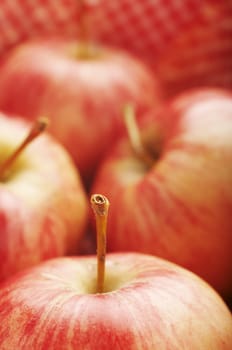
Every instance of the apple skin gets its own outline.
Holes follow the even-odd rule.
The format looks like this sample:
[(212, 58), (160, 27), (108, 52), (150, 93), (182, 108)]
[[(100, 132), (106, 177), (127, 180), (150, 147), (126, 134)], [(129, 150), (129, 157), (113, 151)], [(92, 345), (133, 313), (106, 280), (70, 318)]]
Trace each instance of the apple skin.
[[(73, 253), (78, 251), (78, 243), (84, 233), (88, 216), (87, 198), (75, 166), (64, 148), (46, 133), (32, 142), (19, 157), (10, 170), (6, 179), (0, 181), (0, 230), (1, 234), (0, 245), (0, 281), (22, 269), (50, 258)], [(29, 124), (22, 119), (16, 117), (12, 119), (1, 113), (0, 118), (0, 163), (21, 144), (29, 129)]]
[(80, 46), (76, 41), (59, 38), (54, 38), (26, 43), (19, 46), (8, 55), (0, 69), (0, 108), (7, 113), (16, 113), (24, 116), (28, 119), (32, 119), (41, 115), (47, 115), (51, 121), (50, 131), (66, 148), (73, 158), (83, 178), (90, 178), (93, 171), (107, 148), (118, 136), (123, 128), (122, 117), (122, 110), (125, 104), (129, 102), (134, 103), (139, 116), (144, 115), (144, 111), (160, 101), (160, 91), (154, 77), (144, 64), (125, 52), (108, 48), (102, 48), (91, 53), (92, 57), (88, 58), (80, 58)]
[(134, 153), (128, 141), (124, 139), (117, 143), (104, 160), (100, 167), (91, 190), (92, 193), (103, 193), (110, 201), (108, 244), (109, 251), (135, 251), (157, 255), (180, 265), (199, 275), (225, 296), (232, 293), (232, 257), (231, 253), (232, 237), (232, 122), (232, 93), (222, 89), (206, 89), (188, 90), (171, 100), (161, 108), (150, 116), (151, 121), (141, 134), (147, 148), (157, 148), (159, 154), (158, 159), (154, 160), (154, 165), (149, 168)]
[(95, 293), (96, 277), (96, 260), (94, 256), (76, 257), (52, 259), (26, 271), (21, 272), (4, 283), (0, 290), (0, 349), (5, 350), (13, 349), (22, 350), (26, 349), (41, 350), (77, 350), (142, 349), (147, 350), (160, 349), (190, 349), (231, 350), (232, 344), (232, 318), (229, 310), (218, 294), (207, 284), (197, 276), (167, 261), (151, 256), (133, 253), (117, 253), (108, 255), (107, 260), (105, 285), (106, 289), (104, 293)]

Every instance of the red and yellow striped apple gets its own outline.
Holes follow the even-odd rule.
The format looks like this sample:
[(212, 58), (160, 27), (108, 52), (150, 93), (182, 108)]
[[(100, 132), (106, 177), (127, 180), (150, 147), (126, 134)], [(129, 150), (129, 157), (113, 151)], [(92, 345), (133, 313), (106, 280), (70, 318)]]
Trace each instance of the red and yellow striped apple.
[(152, 159), (150, 163), (137, 155), (128, 140), (123, 139), (111, 150), (101, 166), (94, 182), (92, 192), (104, 193), (113, 205), (109, 215), (109, 224), (108, 245), (110, 251), (135, 251), (158, 255), (183, 266), (191, 270), (209, 282), (220, 292), (224, 295), (232, 293), (232, 257), (231, 253), (232, 237), (232, 92), (221, 89), (206, 89), (188, 91), (176, 97), (170, 101), (152, 115), (153, 120), (142, 132), (143, 144)]
[(160, 100), (160, 92), (154, 78), (148, 69), (137, 59), (124, 52), (102, 47), (83, 54), (83, 45), (79, 44), (74, 40), (59, 39), (58, 39), (25, 43), (17, 47), (10, 53), (1, 66), (0, 73), (0, 108), (6, 112), (20, 114), (31, 120), (41, 115), (46, 115), (51, 121), (49, 130), (66, 148), (70, 153), (84, 178), (88, 178), (99, 161), (108, 146), (116, 139), (122, 128), (121, 111), (125, 103), (130, 102), (135, 104), (139, 116), (143, 115), (143, 111), (148, 109)]
[(129, 350), (142, 349), (146, 350), (163, 349), (189, 349), (232, 350), (232, 320), (231, 313), (217, 293), (207, 284), (198, 277), (174, 264), (152, 256), (133, 253), (112, 253), (107, 256), (106, 267), (105, 286), (102, 293), (96, 292), (96, 262), (94, 256), (76, 257), (67, 257), (52, 259), (26, 271), (22, 272), (11, 278), (2, 285), (0, 291), (0, 350), (16, 349), (21, 350), (29, 349), (38, 350), (97, 350), (122, 349)]
[[(29, 129), (29, 124), (18, 117), (11, 119), (1, 113), (0, 118), (0, 231), (1, 235), (0, 242), (0, 281), (21, 270), (46, 259), (59, 256), (77, 251), (79, 242), (84, 232), (87, 219), (87, 210), (86, 196), (78, 173), (67, 151), (48, 135), (42, 135), (19, 154), (9, 169), (2, 166), (23, 140)], [(3, 168), (8, 171), (3, 173)]]
[(146, 350), (161, 349), (191, 349), (230, 350), (232, 345), (232, 317), (230, 311), (220, 297), (208, 284), (192, 273), (167, 261), (152, 256), (135, 253), (122, 253), (108, 254), (105, 266), (106, 246), (106, 232), (109, 202), (107, 198), (100, 194), (95, 194), (90, 198), (96, 219), (97, 239), (97, 262), (94, 256), (76, 257), (67, 257), (52, 259), (37, 266), (17, 274), (1, 285), (0, 292), (0, 350), (18, 349), (49, 350), (115, 350), (124, 349), (129, 350), (142, 349)]

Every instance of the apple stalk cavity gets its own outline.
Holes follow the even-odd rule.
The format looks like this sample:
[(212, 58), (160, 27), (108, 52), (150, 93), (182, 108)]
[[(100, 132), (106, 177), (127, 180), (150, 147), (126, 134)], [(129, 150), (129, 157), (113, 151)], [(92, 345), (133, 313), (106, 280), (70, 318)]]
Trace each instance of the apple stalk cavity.
[(0, 166), (0, 181), (4, 181), (6, 174), (10, 169), (12, 165), (27, 146), (43, 132), (47, 127), (48, 123), (48, 119), (46, 118), (39, 118), (39, 119), (35, 121), (30, 130), (28, 134), (23, 141), (14, 151)]

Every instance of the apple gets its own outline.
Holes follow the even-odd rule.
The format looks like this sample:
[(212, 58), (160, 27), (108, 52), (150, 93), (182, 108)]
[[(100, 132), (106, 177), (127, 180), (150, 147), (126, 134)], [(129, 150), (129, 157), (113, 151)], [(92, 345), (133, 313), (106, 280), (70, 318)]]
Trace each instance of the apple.
[[(42, 135), (24, 149), (19, 146), (30, 128), (30, 124), (18, 116), (12, 119), (1, 113), (0, 118), (0, 230), (1, 234), (0, 243), (0, 282), (18, 271), (50, 258), (73, 253), (78, 251), (78, 245), (84, 233), (88, 216), (88, 210), (86, 196), (78, 172), (66, 150), (49, 135)], [(21, 148), (22, 152), (18, 153)]]
[(2, 350), (16, 349), (21, 350), (27, 349), (40, 350), (77, 350), (142, 349), (146, 350), (159, 349), (189, 349), (232, 350), (232, 318), (229, 310), (217, 293), (201, 279), (187, 271), (162, 259), (137, 253), (113, 253), (107, 255), (105, 288), (103, 293), (96, 293), (95, 288), (96, 281), (95, 274), (96, 266), (94, 256), (66, 257), (49, 260), (35, 267), (17, 274), (4, 283), (0, 290), (0, 346)]
[(96, 194), (91, 199), (96, 218), (98, 245), (98, 255), (97, 264), (94, 256), (70, 257), (63, 257), (49, 260), (17, 274), (1, 285), (0, 292), (0, 349), (5, 350), (13, 349), (22, 350), (26, 349), (41, 350), (74, 350), (142, 349), (146, 350), (159, 349), (189, 349), (232, 350), (232, 316), (226, 305), (218, 294), (208, 284), (192, 273), (172, 263), (156, 257), (137, 253), (116, 253), (108, 254), (105, 266), (105, 250), (106, 224), (108, 212), (108, 201), (106, 197)]
[(0, 73), (0, 108), (7, 113), (16, 113), (22, 115), (27, 119), (32, 120), (41, 115), (47, 115), (51, 121), (49, 132), (69, 151), (83, 178), (87, 182), (107, 148), (119, 135), (123, 129), (121, 111), (125, 103), (130, 102), (136, 106), (138, 118), (154, 104), (158, 104), (161, 98), (158, 84), (146, 66), (138, 60), (123, 51), (105, 47), (97, 48), (93, 45), (89, 45), (87, 50), (82, 49), (84, 44), (73, 39), (53, 38), (24, 43), (11, 51), (1, 66)]
[[(159, 78), (166, 96), (170, 96), (189, 87), (207, 85), (228, 87), (232, 88), (232, 71), (231, 67), (232, 47), (232, 10), (231, 1), (223, 1), (207, 0), (203, 2), (188, 0), (175, 1), (171, 0), (161, 0), (157, 1), (145, 0), (117, 0), (112, 1), (102, 0), (91, 16), (93, 37), (104, 44), (125, 49), (145, 62), (149, 64), (154, 75)], [(18, 7), (13, 6), (7, 0), (2, 7), (2, 21), (0, 43), (0, 53), (5, 54), (10, 47), (28, 39), (55, 34), (59, 35), (74, 36), (80, 36), (79, 24), (82, 11), (80, 3), (94, 3), (98, 1), (59, 1), (56, 6), (51, 1), (37, 1), (36, 6), (25, 1), (21, 1)]]
[(154, 74), (160, 78), (167, 94), (173, 94), (190, 86), (207, 84), (232, 87), (231, 61), (232, 53), (232, 10), (231, 1), (221, 1), (207, 0), (201, 3), (191, 0), (182, 0), (177, 2), (172, 0), (163, 0), (155, 1), (147, 0), (89, 1), (61, 1), (54, 6), (51, 1), (38, 1), (36, 5), (21, 0), (19, 8), (11, 6), (10, 2), (6, 0), (2, 9), (2, 22), (0, 44), (0, 52), (4, 53), (11, 47), (27, 39), (39, 36), (48, 36), (52, 34), (59, 34), (76, 36), (80, 34), (79, 26), (80, 18), (82, 13), (81, 2), (93, 4), (99, 1), (99, 6), (93, 11), (92, 24), (95, 39), (108, 45), (124, 48), (150, 64)]
[(126, 139), (120, 140), (109, 153), (100, 166), (91, 189), (91, 193), (99, 192), (105, 194), (113, 205), (109, 215), (109, 226), (108, 243), (109, 251), (134, 251), (156, 255), (178, 264), (196, 273), (208, 282), (219, 292), (224, 296), (232, 293), (232, 257), (231, 253), (232, 235), (232, 92), (224, 89), (202, 88), (187, 91), (170, 100), (158, 110), (150, 114), (150, 122), (140, 132), (140, 143), (147, 158)]

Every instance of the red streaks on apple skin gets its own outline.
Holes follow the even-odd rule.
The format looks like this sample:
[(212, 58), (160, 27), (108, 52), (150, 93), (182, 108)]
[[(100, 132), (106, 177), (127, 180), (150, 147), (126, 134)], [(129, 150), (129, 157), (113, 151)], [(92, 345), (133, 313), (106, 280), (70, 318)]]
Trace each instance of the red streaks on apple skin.
[[(14, 349), (21, 350), (27, 349), (40, 350), (66, 350), (67, 348), (75, 350), (142, 349), (146, 350), (155, 349), (184, 349), (199, 350), (200, 346), (205, 349), (218, 350), (218, 345), (224, 344), (220, 349), (230, 350), (232, 342), (232, 322), (230, 313), (216, 293), (207, 285), (197, 277), (182, 269), (163, 260), (148, 256), (133, 253), (129, 254), (108, 254), (108, 276), (114, 275), (119, 283), (119, 287), (103, 294), (89, 293), (89, 283), (95, 283), (92, 274), (87, 274), (93, 269), (94, 257), (52, 259), (31, 270), (22, 272), (1, 285), (0, 294), (0, 346), (2, 350)], [(122, 285), (120, 281), (126, 275), (127, 277)]]
[[(24, 258), (21, 254), (22, 252), (26, 253), (25, 237), (24, 237), (22, 224), (23, 220), (23, 211), (20, 206), (17, 206), (17, 202), (13, 195), (1, 188), (0, 215), (0, 261), (1, 267), (0, 280), (4, 279), (13, 273), (17, 272)], [(17, 261), (17, 264), (14, 262)]]
[[(86, 195), (78, 173), (69, 156), (60, 145), (47, 135), (43, 135), (29, 146), (16, 162), (5, 178), (0, 181), (0, 260), (1, 267), (0, 272), (0, 281), (20, 270), (36, 264), (46, 259), (70, 253), (77, 252), (80, 239), (86, 228), (88, 212)], [(19, 118), (11, 118), (1, 113), (0, 118), (0, 128), (1, 132), (0, 147), (3, 151), (0, 157), (0, 164), (5, 159), (7, 153), (17, 148), (27, 134), (29, 125)]]
[(13, 195), (13, 193), (2, 188), (1, 189), (0, 222), (0, 262), (1, 266), (0, 279), (2, 281), (7, 277), (26, 267), (34, 265), (42, 260), (61, 255), (64, 251), (65, 245), (63, 241), (58, 244), (56, 235), (62, 233), (60, 228), (55, 225), (55, 221), (50, 218), (48, 212), (42, 219), (39, 213), (36, 215), (31, 208), (21, 205), (21, 198)]
[[(232, 225), (231, 215), (232, 209), (232, 190), (231, 186), (232, 174), (232, 121), (231, 117), (232, 107), (232, 93), (218, 89), (204, 89), (184, 94), (170, 101), (164, 108), (154, 112), (153, 123), (157, 123), (163, 133), (161, 152), (153, 167), (147, 169), (141, 161), (137, 159), (130, 146), (125, 139), (116, 145), (100, 167), (92, 191), (103, 193), (110, 199), (111, 209), (109, 215), (108, 246), (111, 251), (121, 250), (126, 251), (131, 250), (158, 255), (181, 265), (195, 272), (205, 279), (224, 295), (231, 293), (232, 289), (231, 239)], [(155, 145), (155, 140), (149, 134), (150, 140), (145, 140)]]
[(3, 262), (7, 261), (8, 259), (7, 254), (8, 256), (8, 237), (2, 233), (6, 231), (7, 220), (4, 214), (5, 213), (0, 212), (0, 259), (1, 259), (0, 263), (3, 268)]
[[(76, 306), (79, 301), (77, 296), (69, 297), (66, 316), (63, 312), (67, 305), (58, 306), (56, 311), (52, 307), (47, 315), (47, 309), (50, 308), (50, 303), (45, 301), (43, 307), (35, 313), (25, 306), (25, 301), (17, 306), (20, 311), (22, 319), (26, 318), (28, 321), (17, 341), (17, 349), (24, 349), (29, 346), (34, 349), (45, 350), (52, 349), (61, 350), (65, 350), (68, 344), (73, 349), (100, 349), (104, 350), (113, 349), (117, 350), (126, 349), (134, 349), (135, 344), (134, 339), (134, 335), (129, 333), (128, 329), (124, 329), (115, 324), (116, 330), (107, 320), (106, 315), (106, 320), (109, 324), (102, 324), (102, 320), (98, 319), (99, 310), (92, 304), (90, 312), (85, 308), (75, 315)], [(100, 315), (103, 311), (107, 316), (108, 309), (104, 306), (104, 302), (100, 301)], [(7, 339), (9, 332), (6, 328), (2, 334), (0, 330), (1, 339)], [(120, 323), (125, 321), (123, 316), (117, 321)], [(54, 294), (53, 298), (55, 301), (56, 297)], [(43, 321), (40, 326), (41, 318)], [(7, 314), (4, 315), (7, 319)], [(11, 310), (8, 311), (10, 315)]]
[[(148, 181), (143, 181), (132, 190), (125, 191), (125, 188), (115, 187), (111, 184), (110, 191), (107, 187), (101, 188), (109, 197), (115, 209), (109, 213), (108, 246), (110, 251), (122, 250), (125, 251), (132, 250), (154, 254), (175, 262), (199, 274), (208, 280), (217, 288), (221, 290), (220, 285), (225, 285), (225, 290), (231, 289), (231, 282), (229, 278), (225, 282), (224, 275), (220, 273), (220, 270), (230, 277), (232, 274), (229, 251), (230, 245), (221, 245), (220, 241), (223, 234), (228, 241), (227, 232), (231, 232), (231, 227), (226, 222), (226, 216), (229, 216), (229, 212), (232, 204), (222, 199), (223, 204), (218, 207), (217, 213), (218, 219), (213, 212), (209, 209), (207, 204), (198, 205), (193, 208), (191, 204), (159, 185), (154, 185), (154, 180), (150, 187)], [(206, 234), (210, 233), (210, 241), (207, 239), (202, 239)], [(217, 234), (218, 226), (223, 231), (220, 236)], [(212, 255), (212, 249), (218, 258), (215, 260)], [(221, 213), (225, 213), (220, 218)], [(131, 206), (129, 203), (135, 203)], [(130, 228), (133, 224), (133, 230)], [(225, 221), (223, 219), (225, 215)]]
[[(78, 60), (78, 49), (76, 41), (65, 41), (61, 40), (54, 41), (49, 40), (23, 46), (15, 52), (6, 62), (1, 72), (0, 105), (5, 112), (20, 114), (31, 120), (37, 116), (44, 115), (51, 119), (49, 130), (66, 148), (72, 156), (81, 173), (85, 177), (89, 177), (110, 145), (124, 130), (121, 116), (123, 106), (129, 101), (136, 104), (139, 118), (154, 104), (159, 104), (161, 99), (160, 89), (150, 73), (141, 63), (124, 53), (102, 48), (102, 57), (89, 60)], [(95, 75), (95, 84), (91, 79)]]
[[(41, 248), (41, 261), (46, 260), (53, 257), (60, 256), (64, 255), (65, 253), (63, 248), (61, 242), (58, 242), (56, 238), (57, 233), (59, 230), (58, 226), (56, 225), (56, 221), (50, 217), (49, 214), (45, 217), (43, 222), (41, 226), (40, 235), (40, 240), (39, 245)], [(44, 234), (46, 231), (46, 235)]]

